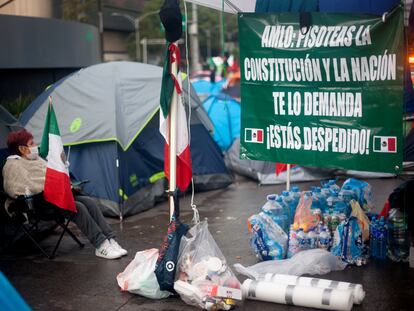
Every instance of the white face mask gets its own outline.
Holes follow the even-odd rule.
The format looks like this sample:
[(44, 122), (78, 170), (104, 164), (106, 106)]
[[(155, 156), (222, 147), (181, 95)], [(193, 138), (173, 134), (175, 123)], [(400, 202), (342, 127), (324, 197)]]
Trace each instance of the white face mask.
[(35, 160), (38, 159), (39, 156), (38, 151), (38, 147), (34, 146), (33, 147), (29, 147), (30, 153), (26, 155), (27, 159), (31, 160)]

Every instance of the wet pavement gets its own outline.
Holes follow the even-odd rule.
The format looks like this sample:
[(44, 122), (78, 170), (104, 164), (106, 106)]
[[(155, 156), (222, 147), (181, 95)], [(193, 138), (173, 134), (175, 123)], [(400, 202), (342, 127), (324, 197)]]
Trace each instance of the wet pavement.
[[(176, 297), (155, 301), (125, 292), (121, 292), (116, 282), (116, 275), (123, 270), (132, 259), (137, 251), (160, 246), (168, 224), (168, 206), (165, 202), (148, 211), (124, 220), (122, 226), (117, 219), (108, 219), (119, 238), (120, 244), (129, 251), (129, 255), (118, 260), (106, 260), (95, 257), (93, 248), (83, 236), (82, 240), (87, 244), (82, 250), (69, 238), (65, 237), (55, 259), (48, 260), (29, 244), (25, 248), (15, 249), (12, 253), (0, 255), (0, 269), (8, 278), (34, 310), (119, 310), (123, 311), (136, 310), (196, 310)], [(239, 178), (236, 183), (225, 189), (196, 194), (195, 200), (202, 219), (207, 217), (211, 232), (229, 264), (240, 263), (244, 265), (250, 265), (257, 262), (254, 254), (249, 246), (246, 219), (264, 203), (266, 194), (282, 192), (284, 186), (259, 186), (254, 182)], [(348, 267), (343, 271), (335, 272), (322, 276), (325, 278), (362, 284), (367, 294), (362, 305), (354, 306), (353, 310), (414, 310), (414, 269), (409, 269), (408, 264), (374, 261), (362, 267)], [(377, 179), (369, 181), (373, 188), (374, 200), (377, 211), (382, 208), (384, 201), (392, 190), (401, 183), (402, 179)], [(303, 310), (304, 308), (252, 301), (247, 301), (237, 310)], [(191, 197), (187, 196), (181, 199), (181, 219), (189, 224), (193, 215), (189, 203)], [(42, 245), (51, 247), (57, 238), (57, 233), (43, 241)], [(297, 184), (305, 190), (318, 182)]]

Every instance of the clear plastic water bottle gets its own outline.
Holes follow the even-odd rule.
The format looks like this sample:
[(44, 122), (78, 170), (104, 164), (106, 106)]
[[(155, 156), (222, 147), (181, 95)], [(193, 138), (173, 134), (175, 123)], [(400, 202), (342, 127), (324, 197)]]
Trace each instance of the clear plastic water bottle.
[(373, 228), (375, 220), (375, 216), (372, 216), (371, 221), (369, 227), (369, 251), (370, 257), (373, 257), (373, 249), (374, 241), (373, 232)]
[(370, 227), (370, 254), (372, 258), (376, 258), (377, 256), (377, 229), (376, 224), (377, 220), (375, 216), (373, 216), (371, 220)]
[(331, 190), (327, 184), (325, 184), (321, 189), (321, 195), (324, 199), (325, 203), (326, 203), (324, 212), (328, 209), (327, 205), (327, 201), (331, 194)]
[(388, 247), (388, 255), (391, 260), (396, 261), (405, 261), (409, 255), (410, 243), (409, 232), (408, 234), (406, 219), (403, 214), (399, 209), (391, 209), (388, 214)]
[(267, 195), (266, 199), (267, 199), (266, 203), (262, 206), (261, 211), (267, 214), (270, 214), (270, 212), (274, 207), (277, 196), (276, 194), (269, 194), (271, 195)]
[(347, 204), (351, 203), (349, 202), (354, 199), (357, 200), (357, 197), (353, 189), (348, 185), (344, 185), (338, 195), (339, 199)]
[(317, 248), (318, 235), (317, 234), (314, 229), (311, 229), (307, 235), (309, 247), (309, 249), (313, 249)]
[(329, 248), (331, 244), (331, 237), (330, 233), (325, 229), (327, 228), (322, 228), (318, 238), (318, 247), (322, 249), (329, 250)]
[(334, 212), (340, 214), (344, 214), (348, 217), (349, 217), (351, 212), (350, 205), (343, 201), (337, 201), (339, 202), (335, 202), (334, 207)]
[(296, 254), (300, 251), (299, 244), (297, 237), (297, 233), (294, 229), (292, 224), (290, 227), (289, 236), (289, 240), (287, 257), (290, 258)]
[(329, 210), (333, 210), (334, 207), (336, 203), (340, 201), (340, 199), (338, 197), (338, 193), (333, 191), (331, 191), (331, 193), (329, 197), (328, 196), (326, 203), (327, 201), (327, 206)]
[(384, 217), (381, 217), (379, 224), (378, 237), (378, 247), (379, 245), (378, 251), (378, 255), (377, 257), (382, 260), (385, 260), (387, 256), (387, 237), (386, 239), (387, 233), (387, 229), (385, 223)]
[(321, 192), (321, 188), (319, 187), (315, 187), (314, 191), (312, 194), (312, 199), (313, 199), (311, 208), (319, 208), (323, 213), (326, 209), (326, 200), (324, 196)]
[(287, 216), (288, 216), (289, 225), (293, 222), (294, 212), (296, 210), (296, 206), (294, 206), (293, 198), (291, 196), (289, 191), (283, 191), (281, 196), (282, 200), (283, 207)]
[(25, 189), (25, 200), (29, 210), (32, 210), (33, 208), (33, 199), (32, 194), (29, 188), (27, 186)]
[(298, 230), (297, 237), (299, 248), (300, 251), (307, 250), (308, 248), (308, 239), (307, 235), (302, 228)]
[(301, 195), (299, 187), (295, 186), (294, 185), (291, 189), (291, 195), (296, 206), (298, 205)]
[(272, 220), (280, 226), (286, 233), (288, 232), (289, 224), (288, 216), (285, 212), (283, 208), (278, 202), (278, 197), (276, 194), (272, 194), (267, 196), (267, 201), (263, 207), (262, 208), (262, 212), (269, 216)]
[(332, 179), (328, 181), (329, 188), (334, 192), (337, 193), (340, 191), (340, 187), (336, 184), (336, 179)]

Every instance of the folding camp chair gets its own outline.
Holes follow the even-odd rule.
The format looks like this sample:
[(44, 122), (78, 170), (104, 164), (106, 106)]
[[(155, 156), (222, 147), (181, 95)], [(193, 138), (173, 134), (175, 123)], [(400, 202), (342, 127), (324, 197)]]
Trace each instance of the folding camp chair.
[[(68, 227), (75, 214), (61, 210), (57, 207), (43, 200), (43, 192), (29, 197), (21, 196), (14, 200), (8, 209), (11, 220), (16, 229), (12, 239), (9, 244), (9, 247), (14, 244), (19, 233), (22, 231), (48, 259), (53, 259), (64, 235), (66, 232), (81, 248), (85, 246), (73, 233)], [(39, 232), (39, 223), (42, 221), (49, 221), (54, 222), (54, 228), (61, 227), (62, 231), (52, 253), (47, 253), (45, 249), (40, 245), (36, 237)], [(65, 217), (63, 213), (66, 213), (70, 216)]]

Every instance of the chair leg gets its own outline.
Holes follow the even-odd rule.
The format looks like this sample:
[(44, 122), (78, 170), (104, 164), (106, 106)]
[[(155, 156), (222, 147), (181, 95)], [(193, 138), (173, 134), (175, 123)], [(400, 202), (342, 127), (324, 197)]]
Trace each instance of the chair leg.
[(53, 256), (54, 254), (51, 256), (48, 254), (46, 252), (37, 242), (36, 240), (24, 225), (23, 224), (22, 229), (24, 232), (31, 240), (42, 253), (49, 259), (53, 259)]
[(56, 252), (58, 248), (65, 233), (66, 231), (67, 233), (68, 226), (70, 222), (70, 219), (68, 219), (65, 223), (64, 225), (60, 223), (57, 224), (59, 225), (63, 228), (62, 233), (61, 233), (57, 243), (50, 257), (52, 257), (49, 259), (54, 259), (55, 255)]
[[(74, 241), (78, 244), (80, 248), (83, 248), (85, 246), (76, 236), (68, 227), (66, 230), (66, 231)], [(63, 225), (60, 226), (63, 228)]]

